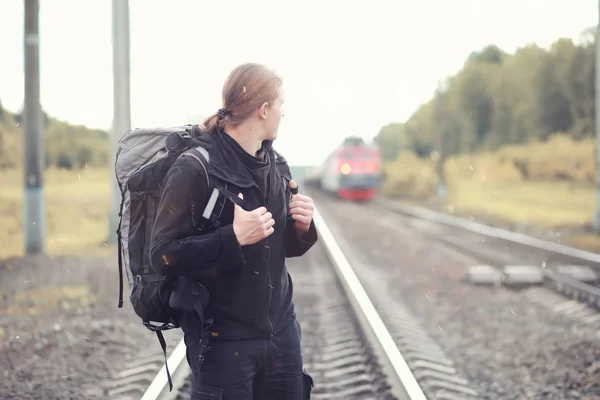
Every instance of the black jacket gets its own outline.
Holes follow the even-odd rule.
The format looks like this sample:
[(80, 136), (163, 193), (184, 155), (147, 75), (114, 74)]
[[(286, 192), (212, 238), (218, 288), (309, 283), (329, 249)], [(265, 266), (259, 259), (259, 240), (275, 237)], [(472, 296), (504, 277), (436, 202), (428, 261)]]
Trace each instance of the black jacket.
[(180, 157), (165, 176), (160, 203), (151, 236), (151, 265), (158, 273), (166, 275), (183, 275), (192, 277), (205, 286), (211, 296), (205, 312), (206, 317), (213, 319), (212, 338), (226, 340), (241, 339), (269, 338), (276, 334), (284, 318), (294, 313), (292, 280), (285, 265), (285, 258), (301, 256), (317, 242), (317, 233), (313, 222), (308, 233), (299, 237), (289, 210), (291, 194), (288, 184), (291, 178), (290, 168), (284, 158), (276, 154), (269, 145), (265, 148), (271, 160), (269, 170), (269, 195), (266, 199), (248, 170), (236, 155), (231, 152), (223, 132), (215, 132), (202, 138), (208, 143), (210, 158), (208, 173), (213, 185), (236, 193), (243, 192), (245, 210), (250, 211), (264, 205), (272, 214), (275, 221), (275, 232), (267, 238), (253, 245), (240, 247), (233, 231), (233, 203), (228, 200), (219, 219), (220, 226), (203, 232), (198, 231), (198, 219), (209, 197), (206, 174), (197, 161), (190, 157)]

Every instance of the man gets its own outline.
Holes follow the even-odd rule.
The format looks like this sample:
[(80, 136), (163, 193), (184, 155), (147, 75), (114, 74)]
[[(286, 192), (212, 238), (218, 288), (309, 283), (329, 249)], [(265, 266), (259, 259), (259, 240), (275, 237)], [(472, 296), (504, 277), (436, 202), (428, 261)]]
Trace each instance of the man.
[[(160, 203), (151, 239), (151, 262), (154, 269), (161, 274), (189, 276), (206, 288), (211, 297), (204, 315), (213, 322), (206, 337), (201, 337), (200, 317), (194, 313), (185, 313), (180, 320), (187, 348), (187, 359), (192, 371), (192, 399), (302, 399), (304, 381), (310, 378), (303, 373), (300, 340), (301, 330), (294, 311), (292, 281), (285, 265), (285, 258), (301, 256), (317, 242), (317, 235), (313, 220), (313, 200), (303, 194), (292, 194), (298, 190), (285, 159), (272, 149), (283, 113), (284, 96), (281, 78), (265, 66), (257, 64), (243, 64), (232, 71), (223, 88), (223, 107), (205, 121), (200, 138), (208, 145), (210, 160), (207, 173), (194, 157), (180, 157), (165, 176)], [(218, 227), (199, 233), (198, 218), (210, 197), (208, 179), (219, 189), (238, 194), (239, 200), (227, 202), (219, 218)]]

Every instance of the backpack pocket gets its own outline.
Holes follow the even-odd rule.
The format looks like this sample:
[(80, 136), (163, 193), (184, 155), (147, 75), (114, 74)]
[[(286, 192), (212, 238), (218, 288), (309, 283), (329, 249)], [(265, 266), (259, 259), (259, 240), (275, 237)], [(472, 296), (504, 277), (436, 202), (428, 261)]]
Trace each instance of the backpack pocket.
[(167, 278), (163, 276), (154, 274), (152, 275), (137, 275), (132, 288), (130, 299), (134, 311), (143, 321), (148, 322), (152, 321), (164, 323), (172, 320), (174, 310), (169, 307), (168, 302), (170, 291)]

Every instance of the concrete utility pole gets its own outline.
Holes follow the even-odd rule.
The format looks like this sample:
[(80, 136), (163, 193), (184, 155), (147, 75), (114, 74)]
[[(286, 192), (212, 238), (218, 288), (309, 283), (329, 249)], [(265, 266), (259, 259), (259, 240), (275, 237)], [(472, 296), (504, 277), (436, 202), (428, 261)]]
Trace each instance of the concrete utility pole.
[(444, 149), (444, 134), (445, 126), (444, 122), (445, 110), (445, 94), (442, 89), (442, 84), (439, 80), (437, 90), (436, 90), (434, 118), (434, 126), (436, 138), (435, 143), (437, 155), (437, 172), (439, 180), (437, 191), (437, 195), (439, 199), (444, 199), (446, 194), (446, 188), (444, 172), (444, 164), (446, 156)]
[(114, 175), (114, 161), (118, 140), (131, 127), (130, 116), (130, 61), (129, 6), (129, 0), (112, 0), (113, 13), (112, 17), (113, 27), (113, 58), (114, 112), (113, 127), (111, 137), (111, 154), (109, 167), (111, 171), (111, 211), (109, 217), (109, 235), (108, 239), (111, 244), (116, 242), (116, 232), (118, 225), (118, 214), (121, 198), (121, 194)]
[(595, 123), (596, 145), (596, 171), (595, 175), (596, 183), (596, 213), (593, 219), (593, 226), (596, 231), (600, 231), (600, 1), (599, 1), (597, 13), (599, 20), (596, 31), (595, 56)]
[(43, 176), (45, 165), (43, 150), (43, 122), (40, 101), (39, 32), (39, 0), (24, 0), (24, 93), (25, 101), (22, 119), (24, 136), (24, 180), (23, 229), (26, 254), (39, 254), (45, 252), (45, 205)]

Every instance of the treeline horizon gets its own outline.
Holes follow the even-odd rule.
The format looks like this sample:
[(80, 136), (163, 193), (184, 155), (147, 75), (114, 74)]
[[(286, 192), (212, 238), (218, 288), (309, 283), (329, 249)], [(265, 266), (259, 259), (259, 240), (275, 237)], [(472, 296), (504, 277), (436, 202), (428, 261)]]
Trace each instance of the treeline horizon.
[(568, 38), (558, 38), (547, 50), (532, 43), (521, 47), (511, 54), (494, 45), (490, 45), (469, 55), (460, 71), (446, 80), (438, 94), (422, 105), (403, 123), (393, 123), (383, 126), (374, 140), (380, 146), (385, 161), (393, 161), (401, 151), (411, 151), (420, 157), (430, 157), (441, 147), (444, 156), (495, 150), (506, 145), (524, 145), (534, 142), (545, 141), (555, 134), (568, 134), (574, 141), (594, 136), (595, 123), (595, 27), (583, 30), (578, 44)]
[[(76, 168), (107, 166), (109, 158), (109, 149), (110, 145), (108, 132), (100, 129), (92, 129), (80, 124), (73, 124), (54, 118), (43, 112), (43, 135), (46, 167), (53, 167), (69, 169)], [(23, 161), (22, 112), (14, 113), (4, 109), (0, 101), (0, 169), (12, 169), (20, 167)]]

